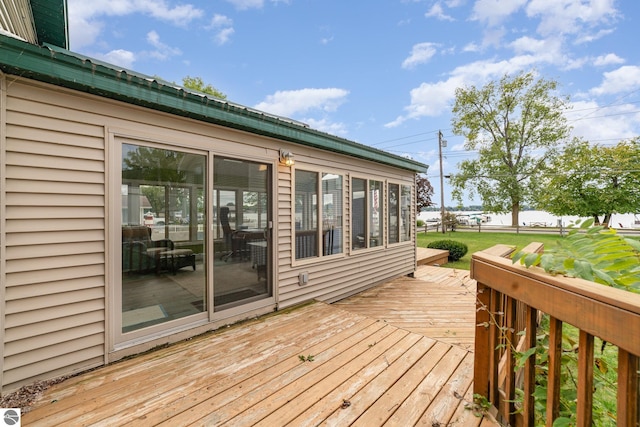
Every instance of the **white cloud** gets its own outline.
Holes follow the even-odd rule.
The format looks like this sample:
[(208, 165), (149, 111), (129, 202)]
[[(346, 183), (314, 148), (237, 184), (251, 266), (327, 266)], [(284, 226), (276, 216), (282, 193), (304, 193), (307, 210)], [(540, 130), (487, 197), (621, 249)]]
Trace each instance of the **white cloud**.
[(479, 46), (474, 42), (471, 42), (463, 47), (462, 51), (465, 52), (478, 52), (481, 50)]
[(434, 17), (438, 19), (438, 20), (449, 21), (455, 21), (455, 19), (449, 15), (445, 14), (441, 4), (438, 2), (433, 5), (425, 15), (427, 17)]
[(596, 66), (604, 66), (614, 64), (622, 64), (626, 61), (624, 59), (619, 57), (615, 54), (611, 53), (608, 54), (599, 56), (594, 59), (593, 64)]
[(295, 115), (303, 114), (311, 110), (320, 110), (326, 112), (333, 112), (343, 103), (344, 103), (349, 92), (343, 89), (335, 88), (315, 89), (317, 88), (305, 88), (305, 89), (286, 91), (279, 91), (272, 95), (267, 96), (265, 100), (256, 105), (255, 108), (270, 113), (287, 117)]
[(227, 0), (227, 2), (232, 4), (235, 8), (239, 10), (258, 9), (262, 8), (264, 4), (264, 0)]
[(517, 39), (510, 43), (510, 46), (517, 55), (531, 55), (536, 58), (536, 62), (553, 63), (560, 65), (565, 64), (567, 60), (563, 52), (563, 44), (561, 38), (554, 38), (538, 39), (531, 37), (525, 36)]
[(501, 0), (476, 0), (471, 18), (473, 20), (478, 20), (485, 23), (490, 26), (495, 26), (500, 24), (509, 16), (515, 13), (526, 4), (527, 0), (511, 0), (507, 1)]
[(106, 62), (110, 64), (116, 65), (128, 69), (132, 69), (136, 58), (134, 53), (126, 50), (119, 49), (113, 50), (105, 54), (95, 54), (96, 59), (99, 59)]
[(227, 16), (218, 14), (214, 14), (214, 15), (211, 20), (211, 22), (208, 28), (210, 29), (214, 29), (233, 26), (233, 20)]
[(465, 84), (459, 77), (451, 77), (447, 80), (441, 81), (434, 83), (424, 83), (410, 91), (411, 100), (410, 105), (404, 108), (407, 114), (397, 117), (395, 120), (384, 125), (385, 127), (390, 128), (396, 127), (410, 119), (414, 119), (425, 116), (438, 116), (449, 107), (456, 88)]
[(311, 128), (334, 135), (343, 136), (347, 134), (347, 129), (344, 123), (340, 123), (332, 122), (325, 118), (319, 120), (311, 118), (304, 118), (300, 120), (310, 126)]
[(234, 28), (226, 28), (217, 32), (217, 33), (214, 37), (214, 39), (215, 43), (219, 45), (223, 45), (227, 43), (230, 39), (230, 38), (235, 32)]
[(640, 66), (622, 66), (616, 70), (609, 72), (605, 72), (603, 75), (603, 82), (597, 87), (590, 90), (590, 93), (594, 95), (599, 95), (614, 94), (633, 91), (640, 88)]
[(530, 69), (536, 62), (536, 58), (530, 55), (521, 55), (508, 60), (496, 62), (480, 61), (458, 67), (451, 72), (448, 79), (432, 83), (423, 83), (410, 91), (410, 104), (404, 108), (405, 114), (384, 125), (388, 128), (396, 127), (408, 120), (424, 117), (435, 117), (451, 109), (451, 105), (455, 97), (456, 88), (474, 85), (479, 86), (490, 80), (525, 69)]
[(233, 25), (233, 20), (225, 15), (215, 14), (212, 19), (210, 25), (206, 28), (216, 30), (216, 33), (214, 37), (214, 42), (219, 45), (223, 45), (229, 42), (230, 38), (235, 32)]
[(538, 27), (538, 31), (541, 35), (564, 34), (573, 34), (580, 33), (584, 28), (599, 24), (605, 23), (615, 18), (618, 13), (614, 6), (615, 0), (531, 0), (527, 6), (526, 10), (529, 17), (540, 17), (541, 21)]
[(640, 123), (640, 115), (636, 105), (630, 104), (620, 104), (612, 106), (602, 106), (594, 101), (579, 101), (573, 103), (573, 108), (566, 113), (569, 124), (573, 127), (572, 136), (580, 137), (593, 142), (608, 144), (616, 143), (621, 140), (634, 137), (638, 135), (638, 127), (637, 123)]
[(147, 52), (148, 55), (154, 58), (161, 60), (166, 60), (174, 56), (178, 56), (182, 54), (180, 49), (171, 47), (160, 41), (160, 37), (156, 31), (150, 31), (147, 35), (147, 42), (152, 45), (156, 49), (153, 51)]
[(420, 64), (428, 62), (436, 53), (437, 44), (428, 42), (422, 42), (414, 45), (411, 52), (410, 56), (402, 62), (402, 68), (411, 69)]
[(204, 12), (200, 9), (190, 4), (185, 4), (172, 7), (164, 0), (68, 0), (68, 6), (70, 37), (71, 43), (75, 49), (94, 44), (105, 25), (99, 17), (108, 16), (124, 16), (139, 13), (150, 16), (159, 20), (166, 21), (178, 26), (187, 26), (191, 21), (201, 18)]

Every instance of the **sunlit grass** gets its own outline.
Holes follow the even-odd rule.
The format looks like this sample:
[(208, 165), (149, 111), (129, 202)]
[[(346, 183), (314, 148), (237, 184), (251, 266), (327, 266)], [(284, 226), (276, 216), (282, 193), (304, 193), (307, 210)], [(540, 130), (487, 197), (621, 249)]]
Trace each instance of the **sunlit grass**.
[(468, 270), (470, 269), (471, 255), (475, 252), (483, 250), (499, 244), (503, 244), (515, 246), (516, 250), (524, 247), (533, 242), (538, 242), (542, 243), (547, 247), (552, 247), (556, 242), (563, 238), (558, 234), (542, 234), (491, 232), (480, 232), (462, 231), (448, 232), (444, 234), (432, 231), (427, 233), (421, 232), (417, 233), (418, 247), (426, 247), (430, 242), (444, 239), (458, 241), (466, 244), (468, 248), (468, 252), (464, 257), (457, 261), (447, 263), (444, 267)]

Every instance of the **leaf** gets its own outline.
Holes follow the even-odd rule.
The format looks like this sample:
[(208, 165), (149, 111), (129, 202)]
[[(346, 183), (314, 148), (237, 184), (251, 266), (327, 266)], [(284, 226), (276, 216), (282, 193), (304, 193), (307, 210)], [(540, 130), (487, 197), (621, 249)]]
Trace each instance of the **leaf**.
[(632, 239), (628, 238), (624, 238), (625, 242), (630, 245), (633, 249), (639, 252), (640, 252), (640, 240)]
[(570, 418), (562, 417), (558, 417), (553, 423), (553, 427), (566, 427), (571, 426), (571, 420)]
[(518, 353), (516, 358), (516, 362), (514, 368), (516, 372), (520, 369), (523, 368), (526, 362), (530, 356), (535, 355), (536, 351), (536, 347), (533, 347), (529, 349), (522, 353)]
[(596, 358), (594, 362), (596, 364), (595, 365), (602, 374), (606, 374), (608, 371), (608, 365), (605, 359), (601, 358)]
[(574, 268), (576, 273), (578, 277), (588, 280), (593, 281), (593, 270), (591, 264), (582, 260), (576, 260), (574, 263)]
[(532, 266), (539, 264), (540, 260), (540, 255), (536, 253), (533, 253), (526, 255), (524, 259), (525, 266), (528, 268)]
[(526, 254), (526, 252), (520, 251), (516, 252), (518, 253), (513, 254), (512, 259), (512, 263), (514, 264), (521, 260)]

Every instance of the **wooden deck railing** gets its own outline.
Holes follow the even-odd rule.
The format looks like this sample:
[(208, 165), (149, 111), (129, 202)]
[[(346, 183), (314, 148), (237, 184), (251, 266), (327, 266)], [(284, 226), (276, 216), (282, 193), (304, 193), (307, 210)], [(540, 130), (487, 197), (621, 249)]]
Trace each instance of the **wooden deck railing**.
[[(579, 279), (550, 275), (538, 268), (526, 268), (507, 259), (511, 249), (503, 244), (487, 250), (472, 255), (471, 275), (477, 282), (477, 300), (475, 350), (474, 394), (484, 395), (496, 409), (502, 422), (512, 425), (533, 426), (535, 417), (534, 394), (535, 384), (535, 360), (529, 356), (522, 370), (515, 372), (515, 351), (525, 351), (536, 346), (536, 326), (541, 313), (548, 315), (550, 320), (549, 333), (548, 378), (546, 405), (546, 425), (550, 427), (559, 414), (563, 322), (572, 325), (579, 330), (577, 403), (576, 416), (577, 426), (591, 426), (594, 378), (594, 336), (618, 348), (617, 395), (617, 426), (639, 426), (639, 395), (638, 388), (640, 345), (640, 295)], [(530, 252), (542, 252), (542, 244), (533, 244), (524, 249)], [(516, 406), (516, 387), (522, 390), (523, 397)]]

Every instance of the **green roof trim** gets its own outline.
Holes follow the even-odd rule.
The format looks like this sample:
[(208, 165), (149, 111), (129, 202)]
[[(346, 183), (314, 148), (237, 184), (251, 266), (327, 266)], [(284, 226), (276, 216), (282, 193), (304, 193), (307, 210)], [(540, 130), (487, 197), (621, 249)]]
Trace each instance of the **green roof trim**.
[(32, 12), (39, 45), (49, 44), (61, 47), (67, 49), (69, 40), (68, 33), (67, 0), (30, 0)]
[(13, 74), (156, 110), (249, 132), (380, 163), (420, 173), (427, 172), (428, 166), (414, 160), (395, 155), (358, 143), (309, 128), (304, 124), (188, 90), (160, 80), (111, 65), (58, 48), (35, 46), (19, 40), (0, 35), (0, 70), (8, 74)]

